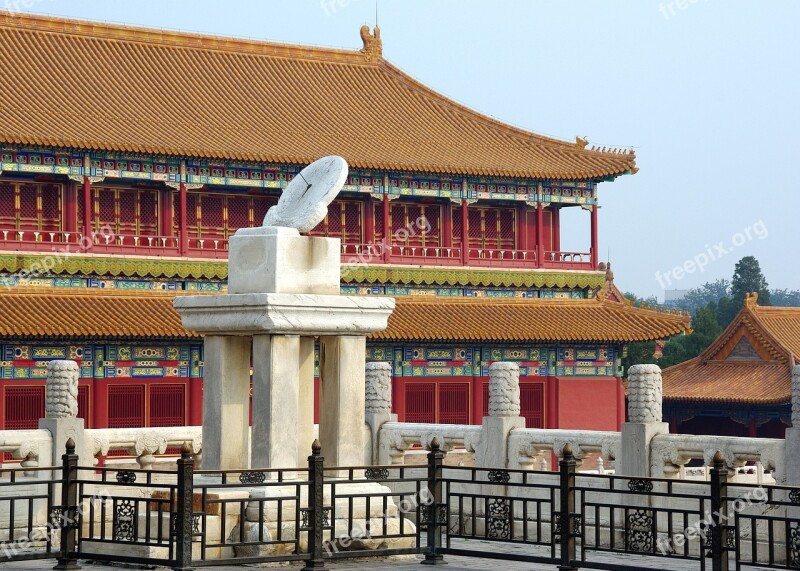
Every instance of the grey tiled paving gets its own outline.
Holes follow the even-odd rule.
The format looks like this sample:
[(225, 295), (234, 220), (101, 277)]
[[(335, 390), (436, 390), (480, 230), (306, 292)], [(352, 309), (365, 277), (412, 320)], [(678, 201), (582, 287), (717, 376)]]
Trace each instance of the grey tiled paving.
[[(392, 571), (429, 570), (433, 568), (421, 564), (422, 557), (410, 556), (389, 558), (375, 558), (352, 560), (343, 560), (326, 564), (330, 571)], [(700, 562), (660, 558), (645, 558), (629, 555), (592, 554), (591, 561), (597, 562), (629, 565), (632, 570), (692, 571), (700, 569)], [(466, 571), (502, 568), (506, 571), (552, 571), (556, 569), (555, 565), (518, 562), (470, 557), (446, 556), (447, 566), (441, 567), (442, 571)], [(52, 569), (55, 563), (54, 559), (25, 562), (1, 563), (0, 568), (12, 571), (42, 571)], [(282, 569), (289, 571), (299, 570), (303, 563), (282, 564), (267, 564), (260, 566), (224, 566), (208, 568), (223, 571), (245, 571), (250, 568), (260, 567)], [(82, 568), (88, 571), (109, 571), (110, 565), (98, 565), (81, 562)], [(497, 552), (499, 545), (493, 544), (487, 547)], [(712, 563), (707, 558), (705, 567), (710, 571)], [(747, 567), (748, 570), (765, 569), (760, 567)], [(528, 554), (539, 554), (532, 551)], [(128, 570), (133, 566), (127, 565)]]

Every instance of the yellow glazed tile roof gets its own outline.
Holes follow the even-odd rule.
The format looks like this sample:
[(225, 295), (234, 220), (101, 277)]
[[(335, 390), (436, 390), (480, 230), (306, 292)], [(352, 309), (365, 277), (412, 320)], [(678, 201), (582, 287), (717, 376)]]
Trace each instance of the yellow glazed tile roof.
[[(683, 332), (688, 326), (688, 319), (681, 315), (658, 312), (609, 301), (587, 300), (509, 300), (399, 297), (387, 330), (373, 335), (378, 340), (518, 341), (587, 341), (626, 342), (661, 338)], [(196, 337), (184, 329), (172, 304), (176, 292), (134, 292), (117, 290), (32, 288), (8, 288), (0, 291), (0, 337), (52, 338), (57, 337), (109, 338), (113, 337), (180, 338)], [(176, 295), (195, 294), (188, 292)]]
[(389, 319), (389, 327), (384, 331), (373, 334), (373, 338), (384, 340), (400, 340), (459, 341), (463, 340), (500, 341), (544, 341), (627, 342), (659, 339), (679, 334), (689, 328), (688, 316), (638, 308), (614, 301), (580, 300), (453, 298), (416, 298), (411, 296), (396, 298), (396, 307)]
[[(663, 394), (666, 399), (696, 401), (720, 401), (767, 404), (786, 403), (791, 400), (791, 369), (793, 364), (800, 362), (800, 308), (757, 306), (757, 296), (750, 294), (743, 307), (733, 321), (711, 346), (699, 356), (684, 363), (665, 369), (663, 373)], [(732, 347), (743, 337), (756, 348), (759, 360), (728, 360)]]
[(305, 164), (331, 152), (344, 156), (353, 167), (459, 174), (558, 179), (597, 179), (636, 171), (633, 152), (587, 150), (585, 141), (565, 142), (518, 129), (471, 110), (422, 85), (382, 58), (379, 48), (359, 50), (325, 49), (0, 12), (0, 143), (233, 160)]

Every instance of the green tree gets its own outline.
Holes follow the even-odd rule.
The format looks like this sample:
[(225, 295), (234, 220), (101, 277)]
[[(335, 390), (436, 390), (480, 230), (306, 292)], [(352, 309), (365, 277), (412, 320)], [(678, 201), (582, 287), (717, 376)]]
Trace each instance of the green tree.
[(699, 355), (708, 348), (721, 333), (722, 329), (718, 321), (716, 304), (710, 303), (695, 312), (692, 320), (693, 334), (671, 338), (664, 348), (662, 358), (658, 360), (659, 367), (666, 368), (683, 362)]
[(800, 290), (775, 289), (771, 291), (769, 296), (771, 304), (775, 306), (788, 307), (800, 307)]
[(767, 282), (761, 270), (758, 260), (752, 256), (745, 256), (737, 262), (731, 283), (730, 304), (720, 303), (718, 309), (719, 321), (724, 328), (730, 323), (742, 307), (747, 293), (758, 292), (760, 305), (770, 305), (770, 294)]
[(655, 357), (656, 341), (646, 341), (644, 342), (634, 342), (627, 345), (625, 354), (621, 361), (624, 371), (623, 376), (627, 377), (628, 370), (630, 366), (638, 364), (655, 364), (659, 361)]
[(745, 298), (745, 294), (756, 291), (759, 295), (759, 305), (770, 305), (770, 293), (768, 288), (768, 284), (761, 270), (758, 260), (752, 256), (746, 256), (737, 262), (731, 284), (731, 295), (732, 301), (741, 307)]
[(713, 282), (708, 282), (696, 288), (689, 290), (681, 299), (676, 301), (673, 305), (678, 308), (686, 310), (693, 314), (694, 312), (710, 303), (716, 303), (722, 298), (730, 295), (730, 282), (723, 278)]

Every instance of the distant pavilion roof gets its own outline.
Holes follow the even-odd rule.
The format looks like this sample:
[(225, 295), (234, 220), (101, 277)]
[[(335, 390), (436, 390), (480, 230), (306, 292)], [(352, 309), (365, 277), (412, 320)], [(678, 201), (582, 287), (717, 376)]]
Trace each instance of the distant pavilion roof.
[[(679, 333), (688, 328), (688, 316), (634, 307), (626, 303), (604, 299), (576, 300), (457, 298), (422, 298), (410, 296), (397, 298), (397, 306), (389, 321), (388, 329), (373, 335), (376, 340), (463, 341), (617, 342), (622, 343), (661, 338)], [(15, 287), (0, 291), (0, 338), (195, 338), (199, 336), (184, 329), (171, 303), (176, 295), (189, 295), (197, 292), (138, 292), (96, 289)]]
[(754, 404), (780, 404), (791, 402), (791, 367), (800, 361), (800, 308), (768, 307), (757, 306), (757, 294), (749, 294), (744, 305), (733, 321), (713, 344), (701, 355), (678, 365), (665, 369), (663, 373), (663, 395), (665, 399), (680, 401), (747, 403)]
[(382, 57), (380, 38), (362, 30), (363, 50), (327, 49), (0, 12), (0, 143), (226, 160), (304, 164), (330, 153), (342, 154), (353, 167), (452, 174), (571, 180), (602, 179), (636, 171), (633, 151), (588, 150), (585, 141), (565, 142), (512, 127), (452, 101), (411, 78)]

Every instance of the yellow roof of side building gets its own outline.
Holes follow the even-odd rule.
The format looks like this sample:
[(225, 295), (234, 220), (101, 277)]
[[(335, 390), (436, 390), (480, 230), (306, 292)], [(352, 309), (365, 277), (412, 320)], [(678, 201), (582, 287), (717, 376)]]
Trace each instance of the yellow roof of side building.
[[(683, 332), (689, 328), (687, 315), (645, 309), (606, 299), (571, 300), (459, 298), (435, 298), (399, 297), (387, 329), (372, 336), (375, 340), (522, 342), (609, 342), (622, 343), (663, 338)], [(153, 292), (90, 289), (17, 287), (0, 290), (0, 338), (192, 338), (198, 336), (182, 328), (180, 317), (171, 305), (175, 296), (197, 293)]]
[(800, 361), (800, 308), (782, 307), (764, 307), (757, 305), (757, 294), (749, 294), (743, 307), (728, 327), (701, 355), (678, 365), (665, 369), (663, 373), (663, 394), (665, 399), (682, 401), (731, 402), (761, 404), (780, 404), (790, 402), (792, 393), (791, 380), (791, 368)]

